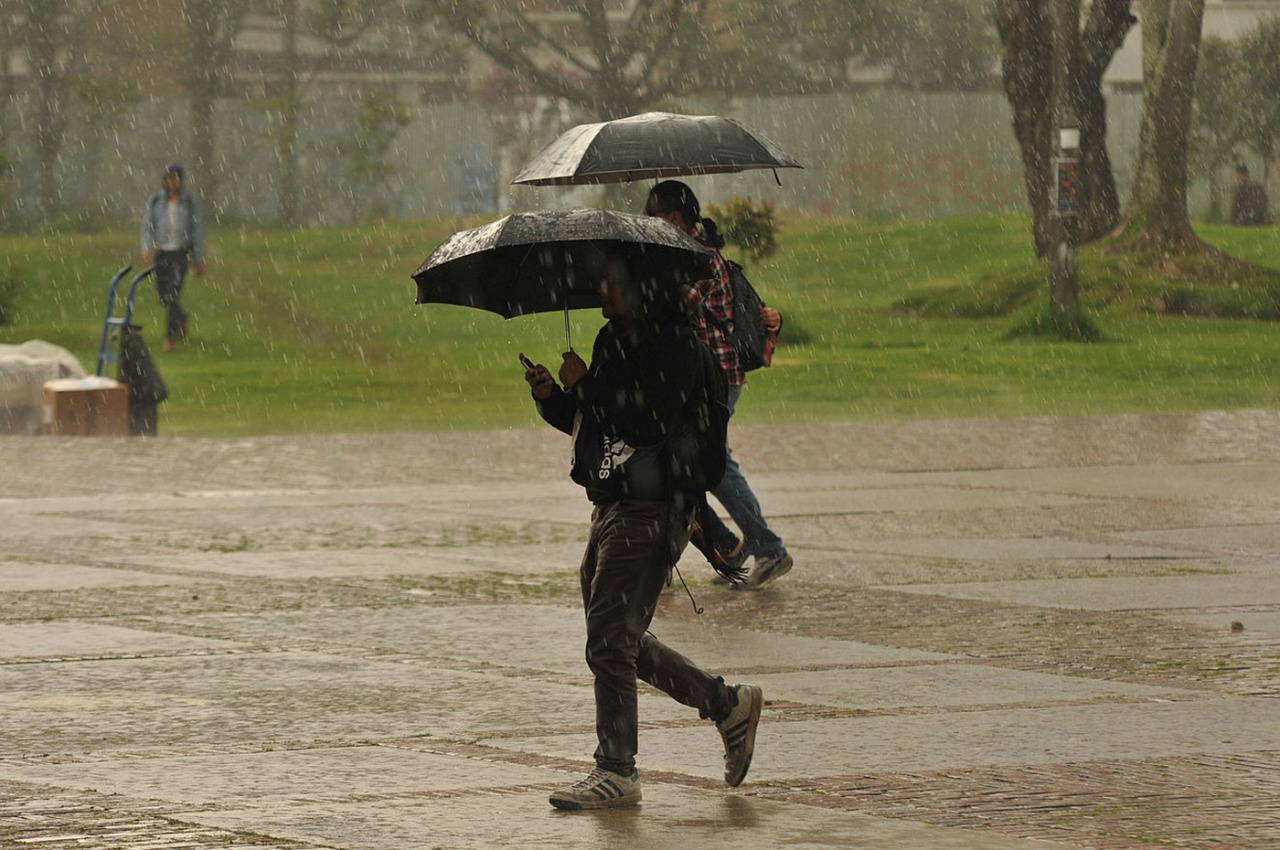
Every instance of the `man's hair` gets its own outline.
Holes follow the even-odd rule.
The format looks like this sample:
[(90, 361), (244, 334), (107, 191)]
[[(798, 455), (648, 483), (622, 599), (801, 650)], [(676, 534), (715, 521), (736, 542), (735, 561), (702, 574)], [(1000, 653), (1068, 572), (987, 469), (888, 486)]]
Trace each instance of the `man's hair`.
[(619, 281), (626, 290), (631, 309), (635, 311), (635, 317), (644, 323), (661, 323), (674, 318), (687, 321), (688, 302), (682, 295), (681, 288), (674, 280), (657, 272), (651, 261), (645, 257), (642, 248), (618, 246), (608, 251), (602, 265), (612, 262), (620, 266), (624, 279)]

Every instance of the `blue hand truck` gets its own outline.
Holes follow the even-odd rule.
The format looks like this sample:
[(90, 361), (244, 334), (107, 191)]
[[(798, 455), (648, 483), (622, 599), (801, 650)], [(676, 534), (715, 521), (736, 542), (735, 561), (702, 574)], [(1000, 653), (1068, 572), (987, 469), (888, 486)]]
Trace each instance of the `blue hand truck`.
[(138, 284), (153, 272), (154, 266), (149, 266), (141, 271), (129, 281), (123, 316), (114, 316), (116, 294), (120, 282), (133, 268), (127, 265), (117, 272), (110, 282), (107, 297), (105, 315), (95, 371), (95, 375), (102, 376), (107, 364), (118, 361), (119, 356), (113, 349), (111, 342), (120, 335), (121, 330), (131, 325), (134, 300)]
[[(167, 387), (140, 334), (141, 327), (132, 323), (132, 315), (135, 296), (139, 283), (152, 273), (154, 267), (149, 266), (134, 276), (129, 282), (122, 316), (116, 316), (116, 295), (121, 282), (132, 269), (126, 265), (116, 273), (110, 283), (95, 373), (101, 378), (109, 363), (116, 362), (117, 380), (125, 385), (129, 391), (128, 421), (130, 435), (156, 435), (158, 428), (157, 405), (168, 397)], [(118, 339), (118, 353), (112, 344)]]

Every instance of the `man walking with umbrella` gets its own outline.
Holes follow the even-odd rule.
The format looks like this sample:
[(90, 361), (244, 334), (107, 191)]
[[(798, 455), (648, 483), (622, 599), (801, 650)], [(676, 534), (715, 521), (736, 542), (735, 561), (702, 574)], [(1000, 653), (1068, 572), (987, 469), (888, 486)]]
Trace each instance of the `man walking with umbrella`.
[(589, 367), (574, 351), (566, 352), (558, 369), (559, 385), (544, 365), (526, 366), (525, 376), (541, 416), (554, 427), (573, 436), (572, 479), (584, 487), (593, 507), (590, 535), (579, 573), (587, 626), (586, 659), (594, 677), (597, 737), (596, 766), (584, 780), (550, 794), (550, 804), (561, 809), (595, 809), (634, 805), (642, 798), (635, 762), (638, 746), (637, 677), (717, 723), (725, 749), (725, 780), (731, 787), (742, 783), (750, 766), (763, 700), (759, 687), (727, 684), (700, 669), (648, 632), (660, 594), (688, 540), (696, 487), (672, 473), (671, 454), (680, 431), (707, 402), (702, 351), (687, 318), (682, 297), (675, 284), (657, 280), (637, 253), (613, 252), (605, 259), (600, 290), (602, 313), (608, 321), (596, 337)]
[[(693, 325), (698, 335), (718, 357), (729, 382), (729, 407), (731, 416), (745, 383), (745, 373), (726, 337), (724, 327), (735, 321), (745, 321), (753, 318), (732, 316), (728, 270), (718, 251), (725, 244), (712, 220), (701, 216), (700, 205), (692, 190), (681, 181), (669, 180), (657, 184), (650, 191), (645, 208), (646, 215), (660, 217), (717, 251), (713, 260), (713, 277), (697, 282), (688, 292), (694, 306)], [(740, 566), (749, 554), (754, 556), (756, 563), (746, 579), (747, 586), (758, 588), (769, 584), (791, 570), (794, 562), (782, 539), (768, 526), (758, 501), (732, 453), (728, 448), (724, 480), (711, 492), (723, 505), (743, 534), (740, 542), (713, 511), (707, 510), (700, 517), (709, 542), (733, 567)], [(782, 324), (778, 311), (765, 307), (761, 319), (770, 330), (776, 331)]]

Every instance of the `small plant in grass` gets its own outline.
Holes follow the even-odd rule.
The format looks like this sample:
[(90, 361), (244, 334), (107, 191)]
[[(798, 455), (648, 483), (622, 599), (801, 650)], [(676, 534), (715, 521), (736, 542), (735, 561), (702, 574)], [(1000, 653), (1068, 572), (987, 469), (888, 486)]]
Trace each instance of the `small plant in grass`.
[(1081, 309), (1063, 312), (1046, 305), (1036, 308), (1022, 317), (1006, 335), (1008, 339), (1029, 337), (1058, 339), (1073, 342), (1097, 342), (1102, 340), (1102, 334), (1094, 319)]

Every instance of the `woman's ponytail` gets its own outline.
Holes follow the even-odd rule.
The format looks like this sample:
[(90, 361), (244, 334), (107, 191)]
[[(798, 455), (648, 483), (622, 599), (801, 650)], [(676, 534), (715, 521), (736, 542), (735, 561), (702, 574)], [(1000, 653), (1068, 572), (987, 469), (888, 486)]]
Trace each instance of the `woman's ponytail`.
[(718, 228), (714, 220), (706, 217), (701, 217), (700, 222), (707, 244), (718, 250), (723, 248), (726, 243), (725, 238), (719, 233)]

